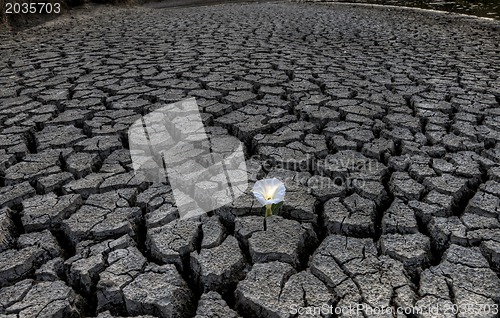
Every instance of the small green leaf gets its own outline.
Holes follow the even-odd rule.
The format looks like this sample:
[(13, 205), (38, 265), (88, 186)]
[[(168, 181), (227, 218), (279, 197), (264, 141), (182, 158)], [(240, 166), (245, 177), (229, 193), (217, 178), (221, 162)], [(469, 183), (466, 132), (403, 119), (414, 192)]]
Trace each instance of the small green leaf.
[(275, 204), (272, 204), (271, 211), (272, 209), (272, 214), (274, 215), (278, 214), (277, 213), (281, 208), (283, 204), (283, 201), (280, 202)]

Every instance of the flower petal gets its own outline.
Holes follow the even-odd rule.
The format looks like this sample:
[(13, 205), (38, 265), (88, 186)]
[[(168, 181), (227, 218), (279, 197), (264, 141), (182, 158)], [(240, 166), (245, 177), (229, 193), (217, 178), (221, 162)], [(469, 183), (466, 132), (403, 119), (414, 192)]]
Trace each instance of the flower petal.
[(266, 181), (268, 186), (275, 187), (277, 187), (284, 184), (278, 179), (276, 178), (270, 178), (272, 179), (268, 179), (264, 180)]
[(265, 204), (275, 204), (283, 201), (284, 200), (277, 198), (273, 198), (275, 199), (267, 200), (267, 203)]
[(286, 189), (283, 183), (281, 183), (281, 184), (277, 189), (275, 192), (274, 198), (277, 199), (279, 199), (279, 202), (283, 201), (286, 193)]
[(256, 191), (253, 191), (253, 194), (259, 203), (263, 205), (263, 206), (267, 204), (267, 200), (264, 198), (264, 194), (260, 192)]
[(253, 192), (258, 192), (264, 194), (265, 190), (264, 184), (263, 180), (258, 180), (254, 185), (252, 189)]

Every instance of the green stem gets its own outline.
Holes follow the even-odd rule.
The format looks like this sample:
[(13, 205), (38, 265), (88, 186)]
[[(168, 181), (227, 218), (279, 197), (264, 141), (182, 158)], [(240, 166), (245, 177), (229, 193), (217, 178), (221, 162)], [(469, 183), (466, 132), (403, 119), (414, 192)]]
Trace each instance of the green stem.
[(272, 205), (266, 205), (266, 209), (264, 221), (264, 230), (267, 231), (267, 217), (272, 215)]
[(266, 211), (265, 216), (267, 217), (272, 215), (272, 204), (268, 204), (267, 206), (266, 204)]

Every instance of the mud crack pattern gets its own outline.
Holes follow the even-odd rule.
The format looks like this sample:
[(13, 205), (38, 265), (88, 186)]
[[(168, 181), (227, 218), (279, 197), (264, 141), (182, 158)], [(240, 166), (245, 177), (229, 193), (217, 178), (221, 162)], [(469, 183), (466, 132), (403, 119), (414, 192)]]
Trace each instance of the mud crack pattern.
[[(70, 19), (62, 18), (1, 42), (0, 68), (0, 317), (290, 317), (290, 308), (332, 305), (335, 309), (363, 304), (365, 312), (343, 312), (337, 317), (405, 317), (404, 314), (372, 314), (368, 309), (440, 306), (441, 313), (421, 312), (407, 317), (496, 317), (492, 311), (445, 311), (454, 305), (473, 304), (490, 309), (500, 302), (500, 30), (498, 23), (426, 12), (338, 5), (268, 3), (157, 10), (141, 8), (100, 10)], [(251, 182), (269, 175), (286, 181), (287, 195), (281, 214), (268, 219), (268, 231), (262, 228), (262, 213), (249, 193), (228, 205), (196, 219), (180, 220), (169, 184), (151, 184), (133, 173), (126, 136), (128, 127), (140, 117), (164, 105), (188, 97), (196, 97), (206, 125), (214, 133), (235, 136), (244, 143)]]

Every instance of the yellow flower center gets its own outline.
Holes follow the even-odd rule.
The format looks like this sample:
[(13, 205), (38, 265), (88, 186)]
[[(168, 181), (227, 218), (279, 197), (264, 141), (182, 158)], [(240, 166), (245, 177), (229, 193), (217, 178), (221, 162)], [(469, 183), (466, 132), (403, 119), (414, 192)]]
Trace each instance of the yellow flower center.
[(265, 193), (264, 194), (264, 198), (265, 196), (266, 200), (270, 200), (274, 197), (276, 190), (276, 188), (274, 188), (268, 189), (270, 188), (266, 189)]

